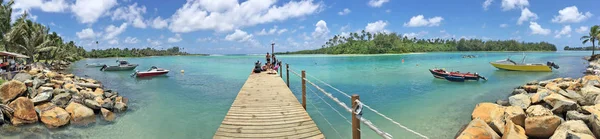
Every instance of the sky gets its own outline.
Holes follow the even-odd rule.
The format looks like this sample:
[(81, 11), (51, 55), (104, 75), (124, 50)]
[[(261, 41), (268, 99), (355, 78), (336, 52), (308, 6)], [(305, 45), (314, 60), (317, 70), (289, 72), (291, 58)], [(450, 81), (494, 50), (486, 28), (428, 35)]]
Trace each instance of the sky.
[(555, 44), (561, 51), (564, 46), (579, 47), (583, 46), (579, 38), (588, 33), (591, 26), (600, 23), (600, 1), (595, 0), (379, 0), (193, 0), (38, 0), (14, 0), (13, 20), (25, 11), (30, 14), (29, 18), (45, 25), (68, 41), (72, 41), (88, 50), (114, 48), (147, 48), (164, 49), (175, 46), (182, 47), (184, 51), (192, 53), (215, 54), (254, 54), (271, 52), (271, 43), (275, 43), (275, 51), (282, 52), (320, 48), (326, 41), (335, 35), (343, 35), (364, 30), (368, 32), (395, 32), (409, 37), (426, 38), (476, 38), (486, 40), (503, 40), (512, 39), (528, 42), (546, 41)]

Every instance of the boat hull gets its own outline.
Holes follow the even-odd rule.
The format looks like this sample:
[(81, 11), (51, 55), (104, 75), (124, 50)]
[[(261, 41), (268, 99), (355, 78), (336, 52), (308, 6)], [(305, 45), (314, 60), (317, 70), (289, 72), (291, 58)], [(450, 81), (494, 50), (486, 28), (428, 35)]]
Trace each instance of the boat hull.
[(445, 79), (452, 82), (463, 82), (465, 81), (465, 77), (457, 76), (446, 76)]
[(134, 69), (139, 65), (132, 65), (130, 66), (109, 66), (103, 69), (105, 71), (129, 71)]
[(499, 69), (505, 70), (516, 71), (524, 71), (543, 72), (551, 72), (552, 70), (549, 66), (543, 65), (541, 64), (537, 65), (517, 65), (505, 64), (490, 62), (491, 65)]
[(141, 77), (147, 77), (158, 76), (167, 74), (170, 71), (161, 71), (157, 72), (140, 72), (136, 73), (136, 77), (140, 78)]

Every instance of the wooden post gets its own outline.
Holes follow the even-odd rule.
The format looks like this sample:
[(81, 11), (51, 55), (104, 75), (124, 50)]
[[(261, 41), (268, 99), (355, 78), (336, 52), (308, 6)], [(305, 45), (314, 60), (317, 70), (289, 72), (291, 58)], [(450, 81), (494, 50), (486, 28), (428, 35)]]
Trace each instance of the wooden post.
[(302, 105), (305, 110), (306, 110), (306, 87), (305, 72), (306, 71), (302, 70)]
[(281, 79), (282, 77), (282, 68), (280, 63), (278, 63), (279, 65), (279, 72)]
[(289, 64), (286, 63), (286, 72), (287, 82), (286, 82), (289, 89)]
[(352, 138), (355, 139), (360, 139), (361, 137), (360, 126), (360, 122), (358, 118), (357, 120), (356, 114), (354, 112), (354, 108), (358, 107), (356, 106), (357, 104), (355, 100), (360, 100), (359, 97), (359, 95), (355, 94), (353, 94), (351, 98), (352, 110)]

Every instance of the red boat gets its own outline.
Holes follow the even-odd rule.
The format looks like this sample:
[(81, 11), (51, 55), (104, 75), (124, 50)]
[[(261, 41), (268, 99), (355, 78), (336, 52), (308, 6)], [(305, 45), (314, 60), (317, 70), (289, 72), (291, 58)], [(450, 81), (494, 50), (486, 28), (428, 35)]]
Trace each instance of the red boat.
[(150, 70), (143, 72), (137, 71), (131, 76), (135, 76), (139, 78), (142, 77), (147, 77), (163, 75), (168, 73), (170, 71), (165, 69), (154, 67), (156, 66), (154, 66), (149, 69)]
[(453, 76), (464, 77), (466, 81), (467, 80), (478, 80), (480, 79), (487, 80), (485, 77), (481, 76), (477, 73), (471, 73), (469, 72), (465, 73), (461, 73), (457, 71), (458, 72), (450, 72), (446, 71), (443, 69), (429, 69), (429, 70), (433, 75), (436, 78), (444, 79), (448, 76)]

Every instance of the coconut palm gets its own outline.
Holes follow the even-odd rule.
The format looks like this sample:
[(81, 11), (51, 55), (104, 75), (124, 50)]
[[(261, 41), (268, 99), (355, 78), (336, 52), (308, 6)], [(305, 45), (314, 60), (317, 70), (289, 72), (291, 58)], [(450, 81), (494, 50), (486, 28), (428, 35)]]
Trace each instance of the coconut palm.
[(4, 0), (0, 0), (0, 9), (0, 44), (1, 42), (4, 46), (4, 50), (7, 51), (8, 51), (8, 46), (4, 41), (4, 34), (6, 34), (11, 28), (11, 22), (12, 8), (11, 8), (14, 3), (14, 0), (10, 0), (9, 2), (5, 3), (4, 4)]
[(592, 57), (595, 53), (595, 41), (599, 39), (600, 39), (600, 26), (596, 25), (592, 27), (591, 26), (590, 31), (588, 36), (583, 36), (579, 39), (582, 40), (582, 43), (585, 44), (588, 42), (591, 42), (592, 44)]
[(57, 48), (52, 44), (54, 44), (49, 34), (49, 29), (45, 26), (27, 19), (27, 13), (24, 13), (16, 22), (9, 32), (5, 36), (5, 41), (14, 47), (21, 52), (25, 53), (29, 57), (28, 62), (36, 62), (35, 56), (38, 54), (48, 52)]

